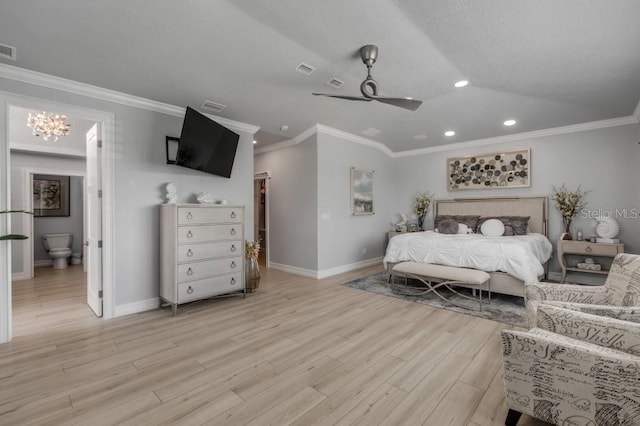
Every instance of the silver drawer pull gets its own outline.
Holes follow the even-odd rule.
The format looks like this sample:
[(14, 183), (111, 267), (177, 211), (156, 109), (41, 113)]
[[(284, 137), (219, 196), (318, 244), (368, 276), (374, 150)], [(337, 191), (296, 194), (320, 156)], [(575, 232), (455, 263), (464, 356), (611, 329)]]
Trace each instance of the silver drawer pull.
[(190, 220), (194, 217), (193, 216), (191, 212), (188, 212), (186, 217), (188, 217), (186, 218)]
[(236, 218), (236, 214), (235, 211), (232, 211), (230, 216), (233, 220), (234, 219)]
[(235, 261), (232, 261), (230, 266), (233, 270), (234, 269), (236, 268), (236, 264)]
[(192, 230), (189, 230), (186, 235), (188, 239), (189, 238), (192, 238), (193, 236), (192, 232), (190, 231)]
[(231, 235), (236, 235), (236, 231), (235, 228), (232, 228), (230, 232)]
[(187, 257), (192, 257), (193, 255), (193, 251), (190, 249), (188, 249), (187, 253)]
[(193, 275), (193, 270), (190, 268), (188, 268), (187, 272), (185, 273), (189, 276)]
[(236, 284), (236, 280), (235, 277), (232, 277), (230, 283), (231, 285), (235, 285)]
[(586, 252), (591, 253), (592, 251), (592, 250), (591, 246), (587, 246), (585, 250)]
[(190, 285), (187, 290), (187, 294), (192, 294), (194, 291), (192, 287)]
[(235, 245), (232, 245), (230, 249), (231, 252), (235, 252), (236, 250), (236, 249)]

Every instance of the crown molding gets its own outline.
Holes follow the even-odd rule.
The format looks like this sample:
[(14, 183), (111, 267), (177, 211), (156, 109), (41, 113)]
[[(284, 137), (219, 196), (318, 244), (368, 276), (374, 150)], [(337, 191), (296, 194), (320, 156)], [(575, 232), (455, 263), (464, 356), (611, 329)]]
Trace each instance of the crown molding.
[[(71, 93), (136, 108), (178, 117), (184, 117), (186, 108), (176, 106), (148, 99), (91, 85), (38, 72), (5, 64), (0, 64), (0, 78), (4, 78), (30, 84)], [(256, 126), (208, 114), (204, 114), (221, 124), (234, 130), (255, 134), (260, 128)]]
[(387, 146), (382, 143), (378, 142), (359, 136), (339, 130), (320, 124), (316, 124), (317, 132), (338, 137), (349, 141), (367, 146), (377, 149), (381, 151), (390, 157), (394, 157), (394, 154)]
[(530, 139), (546, 137), (563, 134), (579, 132), (631, 124), (635, 124), (639, 121), (632, 116), (618, 118), (591, 122), (527, 132), (490, 138), (467, 141), (448, 145), (440, 145), (426, 148), (397, 152), (393, 154), (393, 158), (398, 158), (414, 156), (446, 151), (450, 151), (462, 149), (504, 143), (513, 142)]
[(640, 122), (640, 99), (638, 103), (639, 104), (637, 104), (633, 114), (632, 115), (636, 122)]

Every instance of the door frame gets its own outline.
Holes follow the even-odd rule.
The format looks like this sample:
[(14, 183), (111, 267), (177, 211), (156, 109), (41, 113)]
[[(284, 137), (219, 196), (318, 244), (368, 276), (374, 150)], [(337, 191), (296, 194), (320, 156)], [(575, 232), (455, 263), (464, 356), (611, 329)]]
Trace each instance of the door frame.
[[(113, 208), (115, 196), (115, 118), (113, 113), (83, 107), (71, 104), (56, 102), (44, 99), (0, 91), (0, 170), (4, 169), (6, 173), (0, 173), (0, 193), (6, 194), (0, 197), (0, 210), (11, 209), (10, 185), (11, 171), (9, 134), (10, 126), (9, 115), (11, 107), (16, 107), (40, 110), (53, 110), (61, 114), (101, 123), (102, 157), (101, 165), (102, 177), (102, 217), (103, 239), (102, 259), (103, 267), (103, 318), (108, 319), (114, 317), (116, 296), (115, 291), (114, 247), (115, 213)], [(12, 336), (12, 327), (11, 252), (9, 244), (1, 243), (0, 248), (0, 282), (0, 343), (9, 342)], [(10, 215), (0, 215), (0, 234), (10, 230)]]
[[(52, 168), (44, 168), (26, 167), (21, 170), (23, 170), (23, 177), (25, 185), (23, 196), (26, 201), (24, 210), (33, 211), (33, 199), (32, 195), (33, 179), (33, 174), (53, 175), (83, 177), (83, 198), (87, 195), (84, 181), (86, 172), (82, 171), (65, 170)], [(23, 244), (23, 270), (25, 274), (24, 279), (32, 279), (34, 276), (34, 245), (36, 244), (33, 238), (33, 225), (34, 217), (31, 215), (27, 215), (29, 218), (27, 228), (23, 230), (23, 234), (29, 237)], [(86, 219), (83, 213), (83, 230)]]
[[(267, 170), (268, 171), (254, 173), (254, 189), (255, 187), (255, 181), (263, 179), (265, 180), (265, 232), (266, 236), (264, 244), (266, 251), (266, 267), (269, 268), (270, 266), (270, 240), (269, 217), (269, 206), (270, 188), (271, 172)], [(259, 207), (254, 205), (254, 209), (259, 208)], [(254, 234), (254, 239), (257, 238)]]

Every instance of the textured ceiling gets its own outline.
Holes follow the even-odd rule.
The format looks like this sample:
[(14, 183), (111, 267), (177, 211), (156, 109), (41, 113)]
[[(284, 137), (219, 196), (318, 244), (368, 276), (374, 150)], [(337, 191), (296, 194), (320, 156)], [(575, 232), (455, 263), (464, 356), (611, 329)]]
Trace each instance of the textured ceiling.
[[(371, 127), (381, 131), (368, 139), (381, 142), (396, 152), (622, 117), (632, 116), (640, 99), (640, 0), (474, 0), (334, 0), (312, 1), (288, 0), (197, 1), (153, 0), (112, 1), (56, 0), (0, 0), (0, 42), (17, 48), (17, 61), (0, 59), (4, 63), (184, 107), (188, 105), (197, 108), (207, 99), (227, 106), (219, 116), (260, 126), (258, 146), (293, 137), (317, 123), (358, 135)], [(380, 53), (372, 72), (384, 96), (408, 96), (425, 101), (416, 113), (376, 102), (355, 102), (311, 96), (311, 91), (356, 96), (367, 71), (358, 57), (358, 49), (364, 44), (377, 44)], [(309, 77), (293, 70), (303, 61), (317, 69)], [(333, 76), (346, 82), (336, 90), (325, 84)], [(471, 81), (466, 88), (456, 89), (452, 83), (463, 78)], [(519, 122), (509, 129), (501, 124), (510, 117)], [(452, 139), (442, 135), (448, 128), (457, 131)]]

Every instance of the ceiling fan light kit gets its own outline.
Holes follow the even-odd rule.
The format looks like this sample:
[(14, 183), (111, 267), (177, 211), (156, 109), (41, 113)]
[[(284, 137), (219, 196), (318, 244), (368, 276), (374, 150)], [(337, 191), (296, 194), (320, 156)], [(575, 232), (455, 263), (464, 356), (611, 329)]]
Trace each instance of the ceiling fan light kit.
[(377, 83), (372, 77), (371, 70), (378, 56), (378, 47), (374, 45), (366, 45), (360, 48), (360, 54), (362, 61), (367, 66), (367, 76), (360, 86), (362, 97), (315, 93), (312, 95), (330, 97), (347, 100), (368, 101), (376, 101), (414, 111), (418, 109), (423, 101), (413, 99), (409, 97), (389, 97), (379, 95), (379, 88)]

